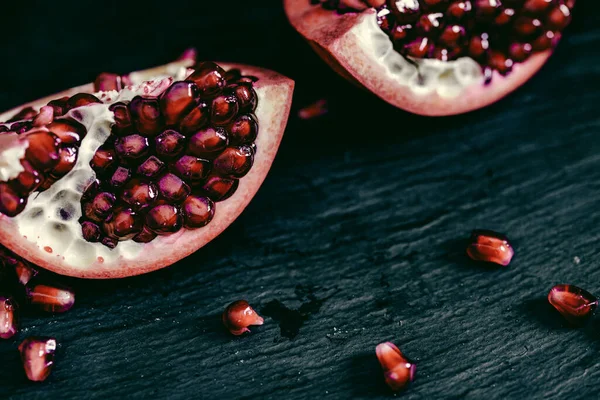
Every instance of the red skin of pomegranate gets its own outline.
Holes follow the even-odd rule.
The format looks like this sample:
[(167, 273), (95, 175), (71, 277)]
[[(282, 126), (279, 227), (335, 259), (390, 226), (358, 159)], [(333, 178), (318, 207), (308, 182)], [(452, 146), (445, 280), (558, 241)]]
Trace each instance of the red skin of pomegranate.
[[(227, 228), (244, 210), (256, 193), (266, 177), (280, 144), (290, 111), (294, 82), (278, 73), (256, 67), (237, 64), (219, 63), (225, 70), (239, 68), (243, 75), (254, 76), (259, 79), (253, 86), (258, 95), (259, 108), (263, 103), (263, 113), (259, 113), (260, 133), (255, 142), (257, 149), (253, 166), (246, 176), (240, 179), (238, 188), (231, 198), (219, 204), (213, 220), (205, 227), (191, 230), (183, 229), (158, 241), (149, 242), (137, 258), (128, 260), (121, 257), (112, 263), (100, 259), (86, 267), (75, 267), (65, 262), (60, 255), (48, 252), (22, 237), (15, 222), (10, 218), (0, 214), (0, 243), (12, 251), (31, 262), (44, 268), (63, 275), (93, 279), (107, 279), (127, 277), (146, 273), (169, 266), (193, 253), (211, 241)], [(81, 93), (94, 93), (94, 83), (89, 83), (15, 108), (0, 115), (0, 121), (8, 120), (22, 109), (29, 106), (38, 109), (52, 100)], [(150, 78), (164, 73), (166, 66), (136, 72)], [(190, 66), (194, 63), (190, 60), (183, 60)]]
[(443, 98), (435, 93), (423, 96), (417, 95), (407, 86), (398, 83), (394, 77), (390, 77), (385, 66), (377, 61), (372, 48), (362, 45), (357, 35), (358, 27), (363, 24), (369, 24), (366, 18), (373, 18), (376, 11), (373, 7), (360, 13), (349, 13), (341, 14), (313, 5), (307, 0), (284, 0), (285, 11), (291, 24), (308, 42), (319, 55), (339, 74), (351, 82), (373, 93), (390, 104), (416, 114), (428, 116), (444, 116), (465, 113), (491, 104), (501, 99), (528, 81), (544, 64), (552, 53), (550, 49), (533, 55), (523, 63), (519, 63), (510, 74), (503, 76), (495, 75), (491, 83), (486, 85), (476, 83), (466, 88), (464, 92), (454, 98)]

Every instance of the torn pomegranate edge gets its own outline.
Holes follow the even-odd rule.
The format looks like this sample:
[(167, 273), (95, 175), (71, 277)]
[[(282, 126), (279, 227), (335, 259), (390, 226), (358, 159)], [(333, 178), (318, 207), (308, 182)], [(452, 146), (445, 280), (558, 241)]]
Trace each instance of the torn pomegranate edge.
[(373, 93), (391, 105), (419, 115), (430, 116), (446, 116), (466, 113), (492, 104), (519, 88), (541, 69), (553, 52), (548, 50), (532, 55), (528, 60), (515, 66), (512, 72), (505, 77), (495, 72), (491, 83), (485, 86), (483, 82), (471, 84), (458, 97), (444, 98), (435, 93), (422, 95), (414, 92), (409, 86), (398, 83), (396, 78), (383, 78), (390, 74), (384, 63), (366, 63), (365, 60), (375, 60), (374, 49), (362, 47), (356, 32), (365, 25), (371, 23), (366, 18), (376, 18), (376, 10), (372, 7), (360, 13), (350, 13), (340, 14), (312, 5), (307, 0), (284, 0), (285, 11), (291, 24), (309, 43), (316, 53), (340, 75), (356, 85)]
[[(109, 263), (98, 260), (90, 265), (79, 267), (67, 264), (58, 255), (45, 252), (34, 243), (22, 238), (15, 223), (8, 217), (0, 214), (0, 242), (12, 251), (35, 264), (59, 274), (83, 278), (98, 279), (119, 278), (143, 274), (169, 266), (198, 250), (217, 236), (237, 218), (250, 202), (266, 177), (280, 144), (290, 111), (294, 82), (288, 78), (270, 70), (239, 64), (218, 62), (225, 69), (240, 69), (244, 75), (256, 76), (260, 79), (253, 85), (259, 97), (259, 108), (256, 113), (261, 125), (261, 130), (256, 142), (258, 148), (256, 159), (268, 160), (268, 162), (256, 163), (247, 175), (241, 180), (237, 191), (231, 198), (219, 204), (219, 212), (210, 224), (205, 227), (192, 230), (183, 230), (170, 236), (166, 236), (145, 245), (143, 253), (138, 258), (128, 260), (121, 257), (115, 262)], [(51, 100), (80, 93), (94, 93), (93, 83), (89, 83), (25, 104), (0, 114), (0, 120), (6, 120), (25, 107), (39, 108)], [(136, 79), (147, 80), (155, 76), (166, 75), (170, 68), (189, 67), (193, 64), (192, 60), (185, 58), (162, 66), (131, 73)], [(161, 255), (160, 262), (156, 262), (157, 254)], [(261, 103), (265, 104), (270, 108), (261, 108)]]

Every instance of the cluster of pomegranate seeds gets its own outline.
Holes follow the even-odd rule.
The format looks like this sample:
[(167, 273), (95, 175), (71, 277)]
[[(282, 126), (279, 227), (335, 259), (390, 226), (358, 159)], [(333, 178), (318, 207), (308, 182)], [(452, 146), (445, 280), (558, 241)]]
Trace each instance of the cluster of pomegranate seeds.
[(412, 362), (405, 358), (397, 346), (390, 342), (380, 343), (376, 348), (376, 354), (383, 370), (385, 381), (388, 386), (394, 391), (399, 391), (405, 388), (408, 384), (414, 380), (416, 371), (416, 365)]
[[(378, 24), (390, 37), (396, 50), (405, 56), (419, 59), (432, 58), (444, 61), (454, 60), (464, 56), (471, 57), (480, 63), (488, 80), (494, 70), (504, 75), (511, 71), (515, 63), (526, 61), (532, 54), (552, 48), (558, 41), (562, 32), (570, 22), (575, 0), (387, 0), (385, 5), (378, 8)], [(328, 8), (349, 11), (348, 1), (342, 0), (320, 1)], [(355, 0), (350, 3), (366, 4), (371, 2)]]
[(226, 71), (213, 62), (204, 62), (197, 65), (194, 72), (184, 81), (175, 82), (158, 97), (136, 96), (129, 102), (120, 102), (110, 105), (116, 119), (110, 137), (96, 152), (90, 164), (98, 179), (86, 189), (81, 202), (83, 215), (80, 221), (84, 238), (90, 242), (99, 242), (113, 249), (119, 241), (130, 240), (143, 243), (150, 242), (159, 235), (169, 235), (183, 228), (192, 229), (210, 224), (215, 212), (215, 203), (229, 198), (238, 187), (239, 179), (247, 174), (254, 162), (255, 142), (258, 132), (258, 123), (254, 113), (258, 100), (253, 84), (255, 78), (241, 75), (239, 70)]
[(84, 126), (76, 121), (62, 115), (71, 109), (101, 101), (91, 95), (87, 95), (83, 98), (78, 95), (71, 97), (52, 101), (46, 106), (42, 107), (39, 113), (29, 107), (24, 109), (5, 124), (0, 124), (0, 142), (5, 149), (15, 146), (27, 145), (24, 158), (20, 160), (23, 171), (15, 178), (5, 182), (0, 182), (0, 213), (10, 217), (14, 217), (23, 211), (26, 206), (28, 198), (33, 192), (45, 190), (72, 170), (76, 163), (80, 144), (87, 132)]
[[(0, 339), (10, 339), (18, 335), (19, 308), (17, 303), (44, 311), (56, 313), (68, 311), (74, 304), (74, 293), (67, 288), (53, 283), (43, 274), (26, 261), (0, 245), (0, 292), (4, 293), (0, 297)], [(28, 379), (32, 381), (44, 381), (50, 374), (56, 348), (56, 339), (47, 337), (29, 337), (24, 340), (19, 347), (24, 368)]]
[(246, 300), (239, 300), (230, 304), (223, 313), (222, 318), (223, 323), (230, 333), (237, 336), (238, 336), (251, 331), (247, 328), (250, 326), (262, 325), (264, 323), (264, 319), (259, 315), (255, 311)]
[(578, 325), (583, 323), (589, 319), (593, 314), (598, 305), (598, 299), (589, 292), (574, 285), (561, 284), (553, 287), (548, 294), (548, 301), (568, 322), (574, 325)]
[(480, 261), (498, 264), (498, 265), (507, 266), (511, 261), (514, 255), (514, 251), (508, 239), (505, 235), (489, 230), (474, 230), (471, 235), (467, 250), (469, 257), (476, 261)]

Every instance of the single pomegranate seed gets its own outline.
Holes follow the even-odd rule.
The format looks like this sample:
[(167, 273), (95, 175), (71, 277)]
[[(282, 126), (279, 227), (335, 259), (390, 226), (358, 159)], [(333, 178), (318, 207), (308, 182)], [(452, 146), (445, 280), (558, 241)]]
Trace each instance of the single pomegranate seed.
[(465, 37), (466, 33), (465, 29), (461, 26), (457, 25), (449, 25), (443, 31), (439, 38), (440, 43), (444, 44), (448, 46), (455, 46), (459, 44)]
[(102, 244), (110, 249), (115, 249), (118, 243), (118, 240), (114, 238), (108, 237), (104, 237), (101, 241)]
[(399, 391), (403, 389), (414, 380), (416, 369), (416, 365), (407, 359), (406, 359), (397, 346), (390, 342), (380, 343), (376, 348), (376, 355), (382, 367), (386, 384), (394, 391)]
[(419, 33), (427, 35), (440, 31), (443, 27), (443, 13), (432, 13), (430, 14), (424, 14), (421, 16), (416, 24), (416, 27)]
[(208, 124), (210, 116), (210, 110), (209, 105), (205, 102), (201, 102), (193, 108), (182, 120), (180, 124), (180, 132), (187, 136), (198, 131), (203, 128)]
[(181, 154), (185, 147), (185, 137), (177, 131), (173, 130), (166, 130), (157, 136), (155, 140), (156, 144), (156, 152), (159, 156), (167, 158), (174, 158)]
[(396, 25), (391, 33), (393, 41), (402, 41), (408, 38), (411, 33), (412, 33), (413, 27), (413, 26), (409, 24), (404, 24), (406, 25)]
[(252, 149), (248, 146), (241, 146), (239, 147), (230, 147), (225, 150), (214, 160), (213, 165), (215, 171), (221, 175), (235, 177), (239, 178), (247, 174), (251, 167), (252, 167), (254, 155)]
[(22, 259), (12, 258), (11, 263), (16, 273), (19, 283), (24, 286), (28, 284), (31, 280), (38, 275), (39, 271), (31, 266), (30, 264)]
[(160, 107), (165, 120), (166, 125), (175, 125), (184, 116), (188, 114), (191, 109), (195, 104), (195, 101), (198, 96), (199, 92), (197, 85), (193, 82), (189, 81), (180, 81), (172, 84), (160, 97)]
[(183, 156), (172, 166), (173, 172), (181, 178), (191, 183), (192, 186), (202, 183), (209, 173), (211, 166), (210, 162), (193, 156)]
[(127, 105), (121, 102), (113, 103), (108, 109), (114, 113), (115, 124), (113, 128), (113, 131), (119, 134), (127, 133), (131, 130), (132, 126), (131, 114)]
[(85, 137), (87, 132), (85, 127), (77, 121), (65, 119), (61, 119), (55, 120), (46, 127), (59, 138), (63, 145), (78, 145), (83, 138)]
[(41, 184), (43, 180), (43, 176), (36, 170), (33, 167), (28, 161), (22, 160), (21, 163), (24, 169), (17, 177), (14, 181), (11, 182), (11, 186), (20, 194), (27, 195), (32, 192), (36, 190)]
[(154, 232), (160, 235), (177, 232), (182, 227), (182, 215), (177, 207), (167, 204), (163, 204), (155, 207), (149, 211), (146, 217), (146, 226)]
[(200, 91), (201, 96), (213, 96), (217, 94), (225, 87), (226, 83), (225, 77), (226, 73), (220, 66), (212, 62), (202, 62), (195, 67), (195, 71), (187, 79), (196, 83)]
[(239, 110), (239, 102), (236, 96), (231, 94), (225, 94), (217, 97), (213, 100), (211, 110), (211, 121), (214, 125), (221, 126), (229, 124), (237, 114)]
[(32, 281), (27, 284), (27, 297), (30, 303), (31, 304), (45, 311), (55, 313), (62, 313), (71, 309), (75, 302), (75, 294), (70, 289), (52, 284), (39, 283)]
[(484, 17), (488, 17), (496, 15), (500, 10), (502, 4), (500, 0), (475, 0), (475, 9), (478, 15)]
[[(132, 238), (140, 232), (142, 228), (142, 223), (140, 218), (135, 211), (131, 209), (122, 208), (114, 211), (110, 218), (103, 224), (103, 231), (111, 238), (121, 240), (127, 240)], [(104, 240), (102, 242), (104, 245)]]
[(431, 50), (433, 46), (430, 41), (427, 37), (420, 37), (408, 43), (404, 46), (404, 50), (408, 56), (418, 58), (422, 58), (426, 56)]
[(206, 225), (211, 221), (214, 216), (215, 210), (215, 205), (209, 198), (191, 195), (182, 203), (182, 212), (184, 219), (184, 226), (187, 228), (198, 228)]
[(16, 306), (15, 302), (11, 298), (0, 296), (0, 339), (10, 339), (18, 332), (17, 313)]
[(155, 239), (158, 235), (148, 228), (148, 227), (144, 226), (141, 232), (131, 239), (139, 243), (148, 243)]
[(122, 167), (118, 167), (116, 171), (113, 174), (110, 180), (110, 185), (115, 188), (119, 188), (123, 186), (130, 178), (131, 176), (131, 172), (129, 169)]
[(156, 184), (151, 182), (150, 183), (142, 182), (136, 179), (131, 181), (123, 187), (123, 192), (121, 199), (135, 210), (151, 206), (158, 200), (158, 188)]
[(258, 122), (256, 118), (253, 114), (247, 114), (239, 117), (230, 123), (227, 128), (229, 135), (230, 144), (235, 145), (246, 144), (254, 142), (256, 140), (258, 133)]
[(474, 230), (471, 235), (470, 242), (467, 248), (467, 253), (473, 260), (494, 263), (504, 266), (507, 266), (510, 262), (514, 254), (513, 248), (509, 242), (507, 237), (499, 233), (487, 230)]
[(514, 9), (510, 8), (505, 8), (507, 9), (502, 10), (495, 19), (495, 24), (499, 26), (506, 25), (510, 23), (513, 19), (514, 18), (516, 13)]
[(225, 78), (227, 82), (235, 82), (242, 77), (241, 71), (238, 69), (231, 69), (225, 72), (224, 78)]
[(569, 23), (571, 19), (571, 11), (566, 5), (562, 4), (552, 10), (548, 15), (547, 20), (547, 24), (548, 28), (555, 30), (561, 30), (565, 28)]
[(205, 183), (202, 188), (209, 198), (210, 198), (214, 201), (222, 201), (232, 196), (237, 189), (239, 182), (237, 179), (231, 178), (226, 178), (218, 176), (212, 176), (208, 177)]
[(67, 102), (68, 98), (69, 97), (64, 97), (60, 99), (51, 100), (47, 105), (53, 108), (53, 113), (55, 117), (58, 117), (64, 115), (68, 110)]
[(451, 19), (459, 20), (463, 18), (467, 15), (472, 11), (472, 6), (471, 1), (468, 0), (464, 1), (456, 1), (449, 6), (447, 12), (447, 16)]
[(102, 91), (106, 92), (107, 91), (121, 91), (124, 87), (122, 79), (119, 75), (112, 73), (101, 73), (94, 82), (94, 92)]
[(103, 103), (98, 98), (90, 94), (84, 93), (79, 93), (69, 98), (67, 102), (67, 107), (70, 109), (90, 105), (90, 104)]
[(550, 31), (546, 31), (535, 39), (533, 40), (531, 44), (534, 51), (543, 51), (551, 48), (555, 46), (556, 44), (560, 40), (561, 34), (557, 32), (557, 33)]
[(148, 136), (153, 136), (159, 133), (164, 128), (164, 122), (160, 110), (158, 99), (152, 98), (145, 98), (140, 96), (136, 96), (131, 101), (129, 105), (131, 116), (137, 130), (142, 134)]
[(94, 197), (90, 203), (84, 205), (84, 215), (88, 218), (94, 221), (99, 222), (104, 221), (110, 214), (112, 210), (116, 200), (115, 195), (111, 193), (105, 192), (101, 192)]
[(398, 21), (403, 24), (412, 22), (416, 21), (419, 15), (420, 9), (420, 5), (418, 1), (412, 0), (393, 0), (389, 2), (389, 7), (392, 12)]
[(502, 53), (494, 51), (489, 52), (488, 62), (489, 66), (498, 71), (500, 74), (505, 75), (509, 73), (512, 69), (514, 63), (512, 59), (508, 58)]
[(14, 217), (22, 212), (26, 206), (27, 202), (27, 198), (18, 194), (9, 184), (5, 183), (0, 183), (0, 213), (5, 215), (9, 217)]
[(159, 159), (155, 156), (151, 156), (147, 159), (138, 167), (137, 172), (143, 177), (147, 178), (152, 179), (156, 177), (162, 173), (165, 168), (165, 164)]
[(228, 143), (228, 139), (227, 132), (222, 128), (208, 128), (198, 132), (191, 137), (188, 146), (189, 154), (202, 158), (214, 158), (225, 149)]
[(548, 9), (555, 1), (556, 0), (526, 0), (523, 6), (523, 10), (533, 13), (542, 13)]
[(190, 193), (190, 189), (188, 185), (181, 179), (178, 176), (171, 173), (166, 173), (158, 182), (158, 187), (161, 198), (166, 200), (172, 203), (179, 203), (185, 199)]
[(458, 51), (452, 49), (442, 48), (438, 47), (434, 48), (431, 54), (432, 57), (438, 59), (442, 61), (449, 61), (457, 58), (458, 54)]
[(54, 363), (54, 357), (57, 346), (56, 339), (48, 337), (28, 337), (19, 346), (19, 350), (26, 375), (29, 380), (37, 382), (44, 381), (50, 375), (52, 367)]
[(90, 167), (98, 174), (102, 174), (109, 170), (116, 162), (116, 157), (115, 150), (109, 147), (103, 146), (99, 147), (90, 162)]
[(57, 178), (61, 178), (72, 170), (76, 164), (78, 155), (78, 151), (76, 147), (68, 146), (63, 146), (59, 151), (59, 162), (49, 173), (52, 177)]
[(541, 21), (535, 18), (524, 16), (520, 16), (515, 20), (514, 27), (515, 32), (519, 35), (525, 38), (531, 37), (537, 33), (540, 29), (542, 25)]
[(576, 325), (581, 324), (591, 317), (597, 307), (598, 303), (597, 298), (587, 291), (576, 286), (572, 285), (561, 284), (553, 287), (548, 294), (548, 302), (570, 323)]
[(477, 36), (473, 36), (469, 44), (469, 53), (472, 57), (477, 58), (481, 57), (488, 51), (490, 47), (489, 40), (489, 36), (487, 33), (483, 33)]
[(81, 223), (82, 229), (82, 234), (84, 239), (89, 242), (96, 242), (100, 241), (102, 232), (99, 226), (89, 221), (85, 221)]
[(248, 327), (261, 325), (264, 323), (264, 319), (259, 315), (255, 311), (246, 300), (239, 300), (230, 304), (225, 310), (222, 316), (223, 323), (232, 335), (241, 335), (250, 331)]
[(522, 43), (514, 42), (509, 47), (509, 55), (514, 61), (521, 62), (527, 59), (531, 55), (532, 51), (532, 45), (528, 43)]
[[(298, 117), (304, 120), (308, 120), (322, 116), (328, 113), (329, 111), (328, 103), (327, 99), (320, 99), (302, 108), (298, 112)], [(235, 135), (231, 132), (234, 130), (230, 128), (230, 137), (232, 144), (237, 144), (237, 139), (233, 137)], [(240, 118), (248, 117), (250, 116), (241, 116), (238, 120), (238, 122)], [(254, 141), (254, 139), (251, 140)]]
[(46, 172), (54, 168), (59, 161), (59, 153), (58, 155), (60, 141), (57, 136), (49, 132), (39, 131), (28, 134), (27, 139), (28, 143), (28, 147), (25, 154), (27, 160), (40, 172)]
[(147, 138), (138, 134), (130, 135), (118, 138), (115, 143), (115, 150), (119, 157), (125, 161), (131, 163), (136, 163), (142, 160), (149, 153), (149, 143)]
[(239, 108), (240, 112), (254, 112), (257, 106), (258, 102), (258, 97), (255, 91), (251, 85), (238, 85), (233, 88), (233, 93), (238, 100)]

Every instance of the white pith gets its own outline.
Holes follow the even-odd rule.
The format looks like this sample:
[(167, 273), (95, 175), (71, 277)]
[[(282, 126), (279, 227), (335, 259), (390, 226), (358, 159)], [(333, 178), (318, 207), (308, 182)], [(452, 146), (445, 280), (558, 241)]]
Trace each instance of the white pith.
[(401, 85), (408, 87), (417, 95), (428, 95), (435, 92), (442, 98), (455, 98), (463, 94), (468, 87), (476, 83), (483, 84), (484, 80), (480, 65), (474, 60), (468, 57), (464, 57), (451, 61), (442, 61), (435, 59), (411, 59), (412, 63), (394, 50), (392, 41), (384, 31), (378, 26), (376, 13), (370, 13), (366, 17), (367, 23), (358, 24), (353, 27), (352, 31), (361, 47), (367, 52), (372, 54), (374, 59), (379, 60), (381, 64), (385, 66), (386, 72)]
[(17, 177), (20, 173), (24, 171), (24, 168), (19, 161), (23, 158), (28, 147), (28, 142), (16, 139), (18, 136), (15, 134), (11, 134), (7, 135), (5, 134), (0, 137), (0, 182), (8, 181)]
[[(131, 73), (130, 78), (133, 84), (121, 91), (98, 92), (93, 94), (106, 103), (86, 106), (72, 110), (65, 115), (83, 124), (87, 130), (87, 134), (80, 144), (77, 162), (74, 169), (45, 191), (32, 193), (23, 212), (14, 218), (20, 234), (33, 243), (40, 249), (63, 259), (66, 264), (83, 269), (99, 261), (109, 265), (120, 258), (128, 260), (137, 258), (146, 246), (164, 246), (174, 242), (180, 234), (176, 233), (169, 236), (160, 236), (148, 244), (141, 244), (130, 240), (119, 242), (115, 249), (110, 249), (100, 243), (87, 242), (83, 237), (79, 220), (82, 215), (81, 198), (84, 190), (96, 176), (89, 164), (96, 151), (108, 138), (115, 116), (109, 109), (110, 104), (120, 101), (128, 101), (137, 95), (157, 95), (166, 89), (175, 81), (184, 79), (193, 71), (187, 67), (188, 62), (176, 62), (168, 65), (149, 78), (148, 74)], [(10, 163), (11, 170), (17, 168), (25, 151), (21, 155)], [(60, 216), (61, 209), (71, 214), (67, 222)], [(255, 114), (260, 117), (265, 112), (260, 102)], [(260, 89), (256, 93), (261, 96)]]

